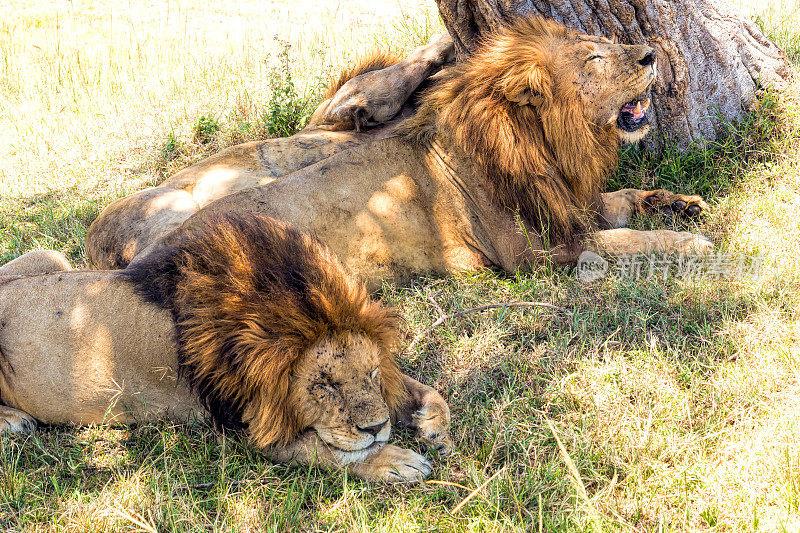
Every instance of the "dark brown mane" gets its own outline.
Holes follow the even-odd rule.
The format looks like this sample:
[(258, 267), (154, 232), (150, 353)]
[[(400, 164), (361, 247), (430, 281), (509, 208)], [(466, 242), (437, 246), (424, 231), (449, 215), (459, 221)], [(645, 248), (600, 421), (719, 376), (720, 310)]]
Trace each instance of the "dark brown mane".
[(458, 148), (473, 162), (489, 184), (498, 203), (505, 207), (518, 210), (523, 219), (547, 240), (550, 246), (574, 244), (590, 230), (599, 204), (599, 194), (605, 180), (617, 165), (619, 142), (612, 129), (599, 127), (586, 120), (582, 100), (568, 84), (554, 81), (553, 59), (560, 41), (576, 38), (577, 34), (554, 22), (537, 17), (521, 17), (487, 39), (471, 57), (442, 71), (431, 88), (422, 95), (420, 109), (405, 125), (409, 138), (416, 142), (436, 140)]
[(137, 292), (145, 298), (171, 311), (175, 319), (181, 371), (219, 424), (248, 431), (255, 444), (263, 446), (291, 440), (301, 430), (289, 399), (289, 378), (292, 368), (312, 346), (325, 339), (355, 332), (365, 334), (382, 348), (383, 395), (392, 411), (403, 399), (401, 374), (389, 350), (396, 334), (397, 314), (370, 299), (363, 285), (350, 277), (331, 252), (314, 237), (298, 232), (286, 224), (266, 217), (251, 214), (244, 216), (226, 215), (206, 223), (185, 236), (179, 243), (156, 252), (122, 273), (135, 284)]

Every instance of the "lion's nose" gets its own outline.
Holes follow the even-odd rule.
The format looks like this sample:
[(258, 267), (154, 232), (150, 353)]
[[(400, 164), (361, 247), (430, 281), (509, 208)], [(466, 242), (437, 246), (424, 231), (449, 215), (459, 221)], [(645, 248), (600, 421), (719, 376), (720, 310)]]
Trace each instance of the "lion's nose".
[(638, 60), (639, 64), (646, 67), (654, 64), (656, 60), (654, 50), (650, 49)]
[(388, 421), (387, 419), (377, 424), (366, 426), (357, 426), (357, 429), (362, 432), (371, 434), (375, 438), (378, 434), (384, 427)]

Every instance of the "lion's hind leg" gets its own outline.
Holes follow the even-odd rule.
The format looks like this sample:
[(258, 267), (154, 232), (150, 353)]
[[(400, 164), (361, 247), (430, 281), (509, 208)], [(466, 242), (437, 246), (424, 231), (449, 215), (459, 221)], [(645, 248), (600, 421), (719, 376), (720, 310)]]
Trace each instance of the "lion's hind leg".
[(35, 250), (22, 255), (10, 261), (4, 265), (0, 266), (0, 276), (12, 276), (33, 275), (72, 270), (71, 264), (63, 253), (51, 250)]
[(601, 194), (600, 218), (607, 228), (621, 228), (627, 226), (635, 213), (649, 215), (659, 212), (668, 212), (692, 218), (696, 217), (708, 210), (708, 206), (700, 196), (676, 194), (663, 189), (651, 190), (623, 189), (618, 191)]
[(374, 126), (386, 123), (399, 114), (413, 93), (431, 74), (454, 57), (454, 44), (449, 34), (445, 32), (418, 48), (403, 60), (378, 53), (355, 67), (347, 70), (332, 87), (327, 99), (315, 111), (306, 128), (320, 128), (339, 130), (360, 129), (366, 126)]
[(10, 433), (31, 432), (35, 430), (37, 426), (37, 421), (31, 416), (23, 411), (9, 407), (4, 405), (0, 405), (0, 434), (5, 433)]

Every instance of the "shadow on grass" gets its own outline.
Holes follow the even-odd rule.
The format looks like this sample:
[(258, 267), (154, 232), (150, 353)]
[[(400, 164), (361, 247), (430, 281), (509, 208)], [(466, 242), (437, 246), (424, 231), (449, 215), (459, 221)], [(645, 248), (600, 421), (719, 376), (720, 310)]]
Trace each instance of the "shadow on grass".
[[(17, 530), (46, 523), (59, 527), (89, 531), (126, 530), (137, 525), (130, 517), (137, 518), (159, 530), (196, 531), (197, 523), (236, 525), (236, 510), (230, 508), (233, 499), (243, 494), (252, 496), (252, 508), (257, 514), (245, 519), (277, 531), (296, 530), (303, 528), (299, 510), (317, 507), (309, 503), (312, 487), (316, 498), (338, 498), (343, 484), (307, 483), (310, 479), (319, 480), (325, 474), (317, 470), (272, 464), (234, 435), (224, 435), (201, 423), (180, 426), (158, 423), (120, 429), (106, 426), (81, 428), (42, 428), (33, 435), (5, 438), (0, 441), (0, 464), (4, 465), (0, 489), (0, 528)], [(37, 510), (30, 507), (33, 496), (41, 507)]]
[[(419, 333), (439, 316), (430, 300), (434, 298), (446, 314), (500, 301), (544, 301), (566, 309), (569, 314), (537, 309), (495, 310), (471, 314), (446, 323), (425, 339), (416, 352), (400, 358), (410, 375), (441, 390), (452, 408), (454, 436), (460, 458), (447, 464), (447, 479), (469, 479), (472, 487), (503, 468), (510, 479), (495, 486), (497, 503), (519, 528), (537, 527), (534, 518), (541, 507), (545, 525), (555, 529), (566, 528), (576, 493), (546, 421), (553, 420), (577, 467), (590, 497), (614, 483), (633, 483), (639, 467), (625, 435), (613, 435), (615, 425), (644, 424), (649, 413), (664, 411), (652, 424), (654, 430), (678, 442), (696, 442), (698, 449), (714, 448), (726, 421), (740, 405), (737, 400), (718, 401), (715, 391), (722, 367), (735, 364), (740, 348), (732, 336), (731, 325), (744, 321), (761, 306), (780, 307), (782, 302), (759, 299), (733, 282), (708, 280), (693, 285), (671, 278), (665, 282), (605, 280), (584, 286), (565, 274), (543, 275), (532, 274), (510, 279), (484, 275), (425, 281), (410, 289), (384, 288), (384, 297), (403, 310), (408, 329)], [(644, 515), (633, 522), (642, 527), (658, 526)], [(592, 375), (602, 376), (602, 381), (585, 385)], [(672, 494), (676, 508), (682, 495)], [(680, 468), (692, 467), (679, 459)]]

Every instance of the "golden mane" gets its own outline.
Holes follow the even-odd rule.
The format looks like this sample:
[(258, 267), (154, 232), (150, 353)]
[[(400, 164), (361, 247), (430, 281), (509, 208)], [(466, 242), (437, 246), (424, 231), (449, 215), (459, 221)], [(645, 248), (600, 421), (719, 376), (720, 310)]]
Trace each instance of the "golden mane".
[(259, 215), (235, 216), (229, 214), (204, 223), (173, 246), (165, 247), (123, 273), (134, 283), (139, 294), (171, 311), (175, 319), (181, 371), (220, 426), (247, 429), (252, 440), (259, 446), (290, 442), (303, 428), (299, 427), (295, 407), (288, 402), (291, 369), (317, 342), (355, 332), (365, 334), (381, 347), (382, 394), (393, 415), (406, 399), (400, 371), (389, 349), (397, 334), (397, 313), (370, 299), (363, 285), (347, 274), (342, 265), (320, 241), (281, 222)]
[(507, 208), (518, 209), (521, 217), (554, 246), (574, 244), (591, 229), (597, 211), (602, 184), (618, 163), (619, 140), (611, 127), (598, 127), (586, 118), (583, 103), (569, 80), (561, 79), (566, 74), (554, 68), (554, 58), (559, 52), (559, 44), (577, 38), (577, 34), (561, 25), (536, 16), (519, 17), (486, 39), (472, 56), (443, 70), (429, 89), (422, 94), (418, 111), (404, 126), (408, 138), (415, 142), (438, 140), (457, 147), (473, 162), (492, 190), (496, 201)]

